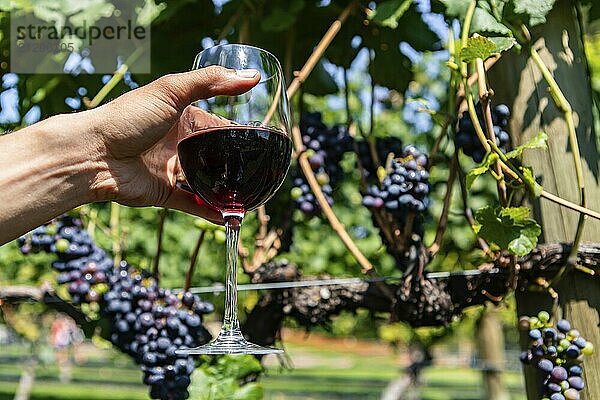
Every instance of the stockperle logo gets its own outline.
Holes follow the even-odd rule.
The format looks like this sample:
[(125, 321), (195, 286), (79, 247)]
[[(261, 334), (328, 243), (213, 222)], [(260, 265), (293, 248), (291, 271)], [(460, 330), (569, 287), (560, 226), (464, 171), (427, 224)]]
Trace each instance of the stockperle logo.
[[(57, 1), (52, 8), (31, 10), (15, 8), (10, 10), (10, 73), (45, 74), (71, 73), (72, 59), (85, 60), (85, 72), (102, 74), (114, 72), (118, 59), (127, 64), (129, 71), (136, 73), (150, 73), (150, 16), (155, 15), (157, 10), (148, 10), (147, 4), (152, 2), (140, 0), (105, 2), (78, 2), (74, 7), (73, 2)], [(91, 9), (83, 3), (89, 3), (95, 5), (95, 9)]]

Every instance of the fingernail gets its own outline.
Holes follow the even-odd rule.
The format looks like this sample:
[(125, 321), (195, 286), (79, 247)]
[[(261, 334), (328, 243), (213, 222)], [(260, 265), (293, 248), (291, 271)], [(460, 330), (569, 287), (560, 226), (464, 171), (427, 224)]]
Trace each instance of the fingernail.
[(254, 79), (259, 73), (257, 70), (253, 69), (246, 69), (242, 70), (236, 70), (236, 75), (244, 79)]

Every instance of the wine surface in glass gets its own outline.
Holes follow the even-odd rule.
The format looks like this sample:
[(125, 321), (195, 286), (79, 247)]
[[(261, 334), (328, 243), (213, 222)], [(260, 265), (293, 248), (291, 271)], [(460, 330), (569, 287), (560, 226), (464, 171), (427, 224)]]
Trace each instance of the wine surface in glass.
[(262, 205), (272, 196), (282, 183), (289, 167), (292, 149), (291, 139), (280, 132), (262, 127), (240, 125), (207, 129), (192, 134), (181, 140), (178, 145), (179, 159), (187, 180), (192, 189), (210, 205), (221, 211), (246, 213)]

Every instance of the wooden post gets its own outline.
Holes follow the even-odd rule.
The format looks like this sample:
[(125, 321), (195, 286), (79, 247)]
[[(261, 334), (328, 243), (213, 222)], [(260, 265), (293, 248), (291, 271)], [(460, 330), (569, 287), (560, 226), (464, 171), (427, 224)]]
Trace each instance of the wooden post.
[[(510, 127), (511, 138), (514, 144), (524, 143), (542, 130), (549, 135), (548, 150), (526, 150), (523, 164), (532, 166), (538, 180), (546, 190), (572, 201), (579, 202), (572, 154), (568, 142), (567, 127), (562, 114), (555, 106), (540, 72), (528, 55), (528, 51), (524, 48), (522, 54), (504, 56), (490, 72), (490, 82), (496, 94), (494, 104), (503, 102), (511, 106), (512, 113)], [(578, 140), (583, 164), (589, 209), (600, 210), (600, 186), (598, 145), (593, 122), (590, 81), (577, 17), (574, 0), (558, 0), (547, 19), (547, 23), (532, 30), (532, 42), (549, 68), (573, 109)], [(557, 287), (563, 317), (569, 319), (582, 335), (598, 346), (600, 342), (600, 283), (599, 278), (572, 271)], [(541, 242), (573, 242), (578, 214), (545, 200), (537, 199), (531, 203), (535, 217), (543, 227)], [(593, 356), (586, 358), (584, 369), (586, 386), (582, 398), (586, 400), (596, 399), (600, 394), (600, 356), (597, 351)], [(517, 307), (519, 314), (534, 315), (542, 309), (550, 310), (552, 302), (548, 295), (525, 291), (517, 294)], [(539, 399), (539, 384), (532, 369), (526, 368), (525, 375), (529, 400)], [(600, 238), (600, 221), (587, 219), (583, 240), (598, 242)]]
[(484, 310), (478, 322), (476, 334), (477, 338), (478, 354), (481, 364), (485, 394), (485, 399), (490, 400), (510, 400), (510, 395), (504, 381), (503, 372), (505, 365), (505, 343), (502, 323), (494, 306), (490, 306)]

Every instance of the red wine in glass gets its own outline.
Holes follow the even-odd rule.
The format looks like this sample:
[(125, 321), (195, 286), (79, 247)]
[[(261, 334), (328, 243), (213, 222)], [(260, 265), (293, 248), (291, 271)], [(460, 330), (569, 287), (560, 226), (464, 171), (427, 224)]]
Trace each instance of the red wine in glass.
[(267, 51), (252, 46), (239, 44), (223, 44), (205, 49), (196, 56), (193, 68), (199, 69), (216, 66), (237, 70), (248, 70), (256, 79), (255, 85), (245, 92), (234, 95), (217, 96), (200, 100), (194, 104), (204, 112), (195, 111), (190, 121), (192, 134), (182, 139), (178, 144), (178, 157), (188, 184), (197, 197), (198, 204), (203, 203), (221, 212), (226, 230), (226, 267), (225, 306), (221, 330), (213, 341), (195, 348), (180, 348), (175, 353), (184, 355), (197, 354), (267, 354), (283, 353), (281, 349), (248, 342), (242, 334), (237, 317), (237, 267), (239, 232), (245, 214), (265, 203), (278, 189), (285, 177), (290, 163), (292, 143), (289, 138), (291, 115), (281, 66), (277, 58)]
[(245, 213), (254, 209), (265, 203), (277, 190), (285, 178), (290, 162), (292, 147), (291, 140), (285, 135), (275, 130), (261, 127), (233, 125), (232, 126), (212, 128), (197, 132), (181, 140), (178, 145), (179, 159), (189, 185), (206, 203), (220, 211)]

